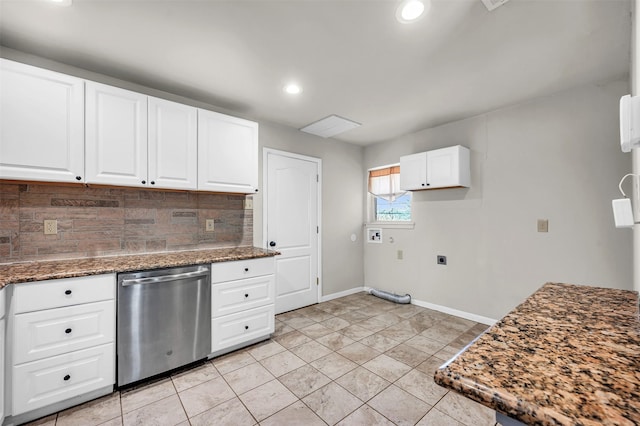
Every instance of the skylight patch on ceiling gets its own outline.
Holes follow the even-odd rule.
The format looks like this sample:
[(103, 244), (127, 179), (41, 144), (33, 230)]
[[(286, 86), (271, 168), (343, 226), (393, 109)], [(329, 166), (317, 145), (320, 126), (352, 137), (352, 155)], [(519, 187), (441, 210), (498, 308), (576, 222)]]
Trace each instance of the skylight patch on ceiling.
[(332, 137), (352, 129), (359, 127), (361, 124), (336, 115), (331, 115), (327, 117), (306, 126), (300, 129), (301, 131), (319, 136), (325, 138)]
[(510, 0), (482, 0), (483, 4), (486, 6), (489, 11), (492, 11), (497, 8), (505, 4), (505, 3)]

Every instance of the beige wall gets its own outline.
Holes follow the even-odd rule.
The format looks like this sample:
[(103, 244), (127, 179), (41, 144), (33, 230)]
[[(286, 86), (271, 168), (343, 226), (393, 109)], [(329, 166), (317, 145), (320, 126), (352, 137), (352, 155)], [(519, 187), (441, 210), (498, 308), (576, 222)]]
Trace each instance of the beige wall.
[[(620, 151), (618, 140), (618, 98), (629, 90), (627, 81), (586, 86), (512, 107), (415, 133), (391, 142), (365, 148), (365, 168), (398, 162), (401, 155), (457, 144), (465, 145), (472, 150), (472, 181), (470, 189), (459, 189), (415, 192), (413, 206), (415, 230), (384, 230), (384, 244), (365, 244), (365, 285), (410, 294), (416, 299), (490, 318), (500, 318), (545, 282), (553, 281), (623, 288), (632, 288), (631, 232), (614, 228), (610, 200), (619, 196), (617, 186), (620, 176), (631, 168), (631, 159)], [(549, 219), (549, 233), (536, 233), (537, 218)], [(448, 266), (436, 265), (437, 254), (448, 256)], [(396, 260), (396, 250), (404, 250), (404, 260)]]

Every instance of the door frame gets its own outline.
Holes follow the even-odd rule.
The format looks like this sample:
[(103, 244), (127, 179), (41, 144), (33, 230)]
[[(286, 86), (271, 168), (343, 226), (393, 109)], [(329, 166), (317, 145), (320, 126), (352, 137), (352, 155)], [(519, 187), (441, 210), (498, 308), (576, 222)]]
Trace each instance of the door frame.
[[(317, 211), (318, 227), (322, 228), (322, 159), (320, 158), (303, 155), (275, 149), (271, 148), (263, 147), (262, 175), (262, 231), (263, 247), (268, 248), (268, 217), (267, 213), (268, 187), (268, 174), (267, 159), (269, 154), (273, 154), (316, 163), (318, 172), (317, 203)], [(322, 269), (322, 233), (318, 231), (317, 246), (317, 254), (318, 258), (317, 267), (317, 276), (319, 280), (317, 287), (317, 303), (322, 302), (322, 290), (323, 284)]]

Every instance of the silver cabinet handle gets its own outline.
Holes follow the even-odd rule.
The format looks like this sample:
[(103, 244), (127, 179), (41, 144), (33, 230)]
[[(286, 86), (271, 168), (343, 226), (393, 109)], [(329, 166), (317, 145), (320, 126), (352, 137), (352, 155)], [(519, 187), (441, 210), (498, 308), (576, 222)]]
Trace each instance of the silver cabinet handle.
[(159, 276), (155, 277), (140, 278), (134, 279), (125, 279), (121, 282), (123, 287), (132, 285), (157, 283), (173, 281), (190, 278), (196, 277), (205, 276), (209, 274), (209, 270), (208, 269), (204, 270), (189, 272), (179, 274)]

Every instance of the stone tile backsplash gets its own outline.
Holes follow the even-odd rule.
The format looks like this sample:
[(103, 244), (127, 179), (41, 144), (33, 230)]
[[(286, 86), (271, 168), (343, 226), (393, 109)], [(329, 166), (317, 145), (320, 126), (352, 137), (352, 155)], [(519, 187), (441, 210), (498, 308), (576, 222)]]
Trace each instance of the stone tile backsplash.
[[(243, 202), (245, 195), (169, 191), (105, 187), (68, 186), (49, 184), (4, 182), (0, 180), (0, 263), (14, 261), (69, 258), (134, 253), (140, 253), (207, 248), (249, 246), (253, 245), (253, 211), (244, 209)], [(57, 220), (58, 234), (46, 236), (43, 231), (45, 218)], [(205, 219), (214, 219), (214, 232), (205, 232)]]

